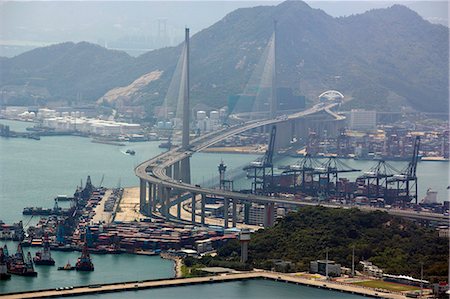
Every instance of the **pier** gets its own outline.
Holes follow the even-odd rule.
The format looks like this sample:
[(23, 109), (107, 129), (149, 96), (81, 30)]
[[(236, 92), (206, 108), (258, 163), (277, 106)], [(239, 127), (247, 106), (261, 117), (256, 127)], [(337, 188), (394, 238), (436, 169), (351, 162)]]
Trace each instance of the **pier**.
[(254, 279), (268, 279), (281, 282), (290, 283), (325, 289), (332, 291), (345, 292), (375, 298), (400, 299), (406, 298), (405, 295), (398, 293), (382, 293), (370, 288), (363, 288), (357, 286), (321, 280), (311, 280), (292, 275), (280, 273), (263, 271), (253, 271), (242, 273), (235, 273), (223, 275), (178, 279), (180, 278), (152, 280), (105, 284), (101, 284), (63, 289), (64, 290), (45, 290), (26, 292), (4, 294), (0, 295), (0, 299), (31, 298), (50, 298), (55, 297), (78, 296), (92, 294), (98, 294), (115, 292), (132, 291), (156, 288), (183, 286), (199, 284), (227, 282)]

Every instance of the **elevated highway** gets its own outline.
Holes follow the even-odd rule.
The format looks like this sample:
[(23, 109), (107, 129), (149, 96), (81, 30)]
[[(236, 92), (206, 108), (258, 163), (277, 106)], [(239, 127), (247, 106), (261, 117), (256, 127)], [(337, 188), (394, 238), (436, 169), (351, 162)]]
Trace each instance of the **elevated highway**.
[[(205, 196), (212, 196), (224, 199), (224, 210), (228, 212), (229, 204), (232, 203), (232, 224), (236, 227), (236, 206), (237, 202), (246, 204), (251, 203), (263, 204), (265, 208), (264, 219), (264, 226), (272, 225), (274, 210), (274, 203), (289, 206), (314, 206), (318, 203), (300, 201), (292, 199), (240, 193), (225, 190), (205, 188), (198, 185), (192, 185), (187, 179), (183, 180), (180, 168), (180, 162), (190, 158), (194, 153), (199, 152), (231, 136), (236, 135), (255, 128), (288, 122), (321, 112), (324, 112), (338, 120), (343, 120), (342, 116), (330, 111), (338, 103), (322, 103), (300, 112), (271, 119), (250, 121), (204, 135), (192, 140), (188, 149), (177, 147), (170, 150), (142, 163), (135, 168), (135, 173), (140, 179), (140, 211), (149, 215), (156, 210), (157, 201), (161, 204), (162, 213), (169, 221), (172, 194), (192, 194), (193, 214), (195, 213), (195, 201), (196, 195), (201, 195), (201, 219), (200, 224), (205, 224), (204, 218), (205, 210)], [(391, 214), (408, 218), (443, 223), (448, 221), (447, 217), (439, 214), (377, 208), (376, 210), (386, 211)], [(353, 207), (348, 205), (322, 204), (320, 205), (331, 208), (348, 208)], [(224, 228), (229, 226), (228, 213), (224, 213)], [(364, 210), (374, 210), (374, 208), (366, 207), (358, 207)], [(196, 223), (194, 214), (191, 222)], [(178, 209), (181, 210), (181, 203), (178, 202)]]
[[(322, 280), (311, 280), (303, 277), (290, 274), (264, 271), (250, 271), (225, 274), (213, 276), (186, 278), (178, 278), (151, 280), (117, 283), (90, 285), (91, 286), (68, 287), (61, 289), (50, 289), (16, 293), (0, 294), (0, 299), (39, 298), (55, 298), (66, 297), (104, 294), (111, 293), (124, 292), (123, 296), (129, 296), (134, 297), (133, 293), (126, 293), (126, 292), (150, 289), (165, 288), (203, 284), (220, 283), (236, 281), (241, 281), (257, 279), (266, 279), (281, 282), (320, 288), (326, 290), (356, 294), (374, 298), (403, 299), (407, 297), (400, 293), (394, 293), (380, 292), (375, 289), (362, 287), (354, 285)], [(330, 292), (330, 297), (334, 294)]]

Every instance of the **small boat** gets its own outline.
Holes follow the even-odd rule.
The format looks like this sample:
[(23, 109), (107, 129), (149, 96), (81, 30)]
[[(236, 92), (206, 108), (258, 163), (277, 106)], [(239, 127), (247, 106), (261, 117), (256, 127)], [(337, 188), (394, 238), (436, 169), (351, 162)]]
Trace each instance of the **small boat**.
[(71, 265), (69, 261), (68, 262), (65, 266), (61, 267), (58, 267), (57, 270), (64, 270), (66, 271), (75, 270), (75, 267)]
[(133, 155), (135, 155), (135, 151), (131, 149), (128, 149), (126, 152), (126, 154)]

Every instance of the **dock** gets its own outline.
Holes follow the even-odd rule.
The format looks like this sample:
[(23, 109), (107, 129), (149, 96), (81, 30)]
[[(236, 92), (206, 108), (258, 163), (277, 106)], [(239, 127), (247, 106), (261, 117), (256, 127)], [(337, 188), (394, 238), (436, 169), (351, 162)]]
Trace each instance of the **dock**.
[(256, 279), (268, 279), (276, 281), (325, 289), (334, 291), (350, 293), (375, 298), (400, 299), (406, 298), (403, 294), (397, 293), (383, 293), (370, 288), (366, 288), (329, 281), (317, 280), (311, 280), (290, 274), (262, 271), (250, 271), (252, 272), (224, 274), (224, 275), (189, 278), (179, 278), (137, 281), (120, 283), (102, 284), (70, 288), (61, 290), (50, 289), (46, 290), (25, 292), (16, 293), (0, 294), (0, 299), (31, 298), (47, 298), (85, 295), (127, 291), (133, 291), (156, 288), (212, 283), (216, 283)]

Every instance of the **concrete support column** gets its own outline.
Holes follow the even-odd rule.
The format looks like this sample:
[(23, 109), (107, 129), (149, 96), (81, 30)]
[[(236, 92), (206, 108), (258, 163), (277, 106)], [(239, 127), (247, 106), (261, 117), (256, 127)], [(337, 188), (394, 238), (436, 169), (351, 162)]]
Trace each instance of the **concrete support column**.
[(166, 173), (167, 176), (171, 178), (172, 178), (172, 166), (170, 166), (165, 169)]
[(152, 211), (154, 212), (156, 211), (157, 197), (157, 185), (155, 184), (153, 184), (152, 189)]
[[(182, 205), (180, 200), (179, 200), (177, 204), (177, 219), (181, 220), (181, 213)], [(182, 195), (180, 195), (179, 198), (181, 198)]]
[(146, 181), (142, 179), (140, 179), (140, 206), (139, 204), (140, 210), (139, 210), (141, 213), (144, 212), (146, 199)]
[(196, 194), (194, 193), (192, 193), (191, 204), (191, 220), (192, 224), (195, 224), (196, 222)]
[(175, 181), (179, 181), (180, 177), (180, 163), (179, 161), (174, 164), (173, 165), (173, 178)]
[(224, 228), (228, 228), (229, 227), (228, 220), (228, 212), (229, 204), (229, 200), (228, 198), (224, 198)]
[(163, 203), (163, 199), (162, 201), (163, 195), (163, 187), (160, 183), (157, 188), (157, 200), (160, 204), (162, 207)]
[(147, 214), (150, 218), (151, 217), (153, 204), (153, 199), (152, 194), (153, 184), (149, 183), (148, 184), (148, 199), (146, 208)]
[(206, 196), (205, 194), (201, 194), (201, 224), (204, 225), (205, 225), (205, 208)]
[(165, 216), (166, 220), (168, 221), (170, 217), (170, 203), (171, 193), (171, 189), (170, 187), (166, 187), (164, 191), (165, 194), (164, 199), (164, 204), (165, 210), (164, 208)]
[(181, 169), (180, 168), (181, 175), (180, 179), (181, 179), (183, 183), (191, 184), (190, 169), (190, 157), (187, 157), (182, 160), (180, 165)]
[(233, 199), (232, 202), (232, 227), (236, 227), (237, 221), (237, 199)]
[(250, 216), (249, 218), (250, 213), (251, 203), (246, 202), (244, 205), (244, 222), (245, 224), (249, 224), (249, 220)]
[(158, 187), (158, 198), (160, 206), (160, 212), (163, 217), (165, 214), (165, 190), (164, 186), (160, 184)]

